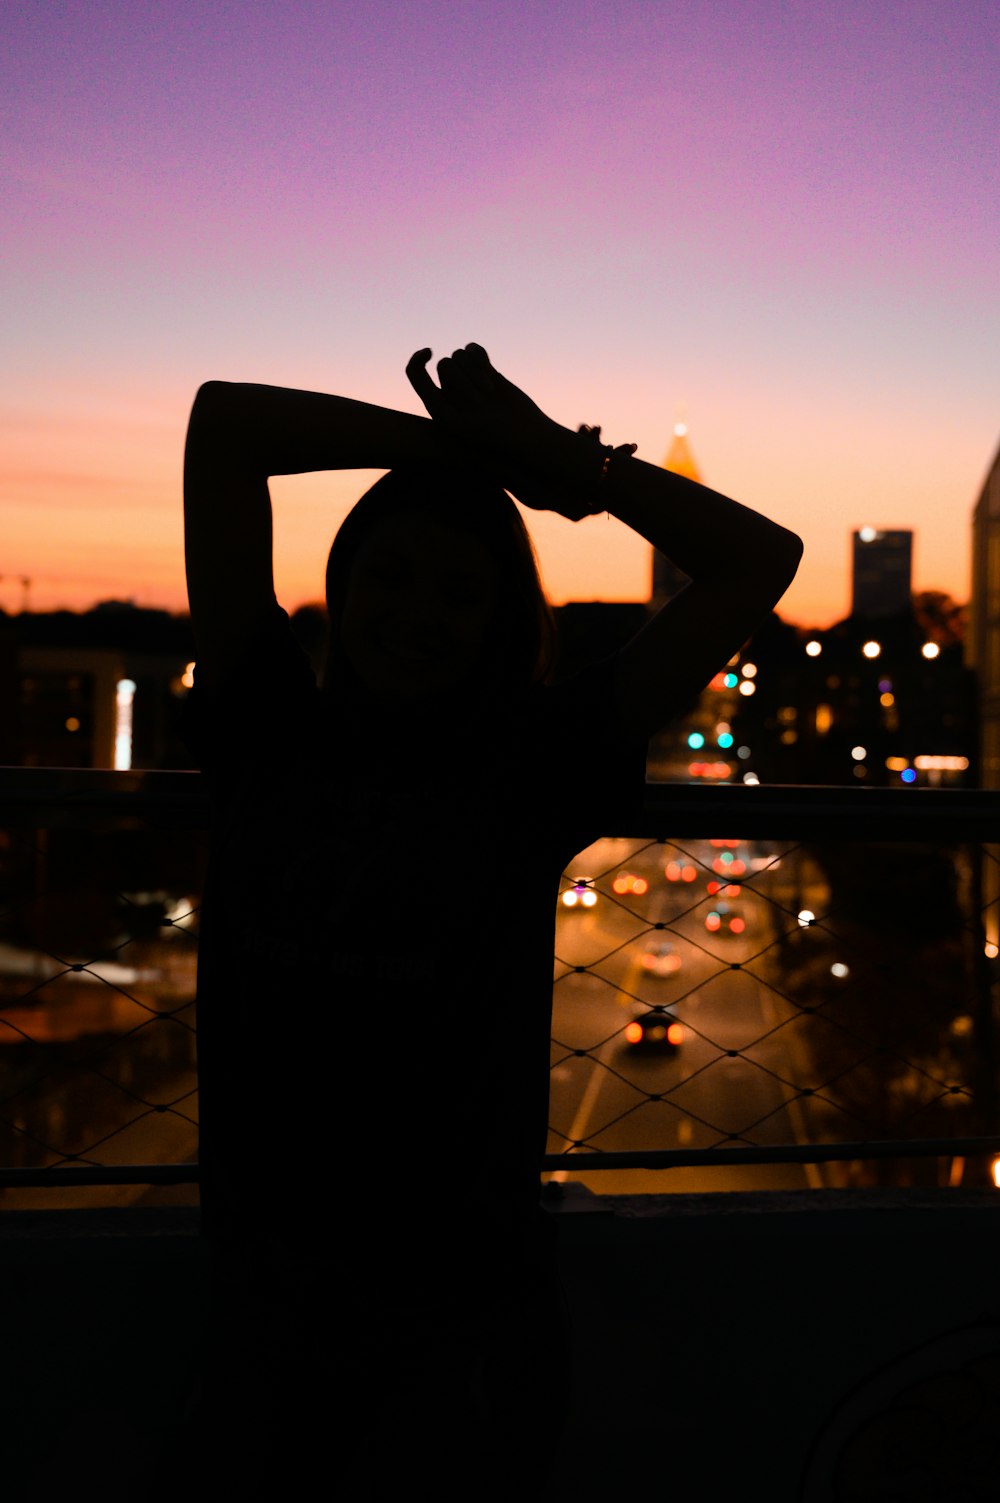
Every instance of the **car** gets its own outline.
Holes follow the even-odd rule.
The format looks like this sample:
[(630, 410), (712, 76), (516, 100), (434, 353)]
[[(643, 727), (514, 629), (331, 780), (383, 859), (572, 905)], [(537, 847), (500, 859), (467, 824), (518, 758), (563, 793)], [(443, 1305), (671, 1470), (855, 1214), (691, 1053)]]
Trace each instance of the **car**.
[(747, 924), (741, 908), (727, 901), (717, 901), (714, 906), (706, 915), (704, 922), (705, 928), (711, 933), (741, 935), (746, 931)]
[(671, 860), (664, 866), (664, 874), (668, 882), (682, 882), (689, 883), (697, 880), (698, 872), (694, 864), (688, 860)]
[(624, 1029), (625, 1043), (631, 1051), (674, 1055), (683, 1041), (685, 1034), (684, 1026), (677, 1021), (670, 1009), (665, 1007), (653, 1007), (647, 1012), (633, 1019)]
[(579, 877), (570, 879), (571, 885), (562, 892), (560, 898), (561, 905), (570, 910), (582, 911), (594, 908), (598, 902), (598, 895), (593, 884), (593, 879)]
[(618, 874), (614, 879), (612, 886), (614, 893), (619, 896), (630, 894), (637, 896), (645, 896), (649, 890), (649, 883), (646, 878), (626, 871)]
[(663, 978), (677, 973), (682, 967), (682, 958), (671, 941), (661, 940), (651, 940), (646, 945), (640, 956), (639, 963), (642, 970), (648, 975), (659, 978)]

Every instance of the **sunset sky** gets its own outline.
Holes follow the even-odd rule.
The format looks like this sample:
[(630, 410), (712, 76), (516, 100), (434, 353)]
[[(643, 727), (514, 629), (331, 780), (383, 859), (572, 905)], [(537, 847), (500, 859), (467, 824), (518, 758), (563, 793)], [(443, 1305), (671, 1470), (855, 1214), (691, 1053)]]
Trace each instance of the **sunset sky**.
[[(474, 338), (558, 420), (600, 422), (611, 442), (637, 441), (641, 457), (660, 462), (681, 412), (706, 482), (801, 532), (807, 554), (781, 613), (803, 623), (826, 625), (849, 608), (849, 530), (862, 524), (916, 529), (915, 584), (968, 596), (970, 513), (998, 441), (1000, 13), (991, 0), (431, 0), (404, 7), (381, 0), (5, 0), (2, 81), (5, 302), (2, 372), (0, 607), (18, 609), (28, 575), (33, 608), (84, 607), (109, 596), (183, 609), (180, 465), (186, 415), (196, 387), (209, 376), (316, 388), (419, 411), (402, 369), (412, 350), (429, 343), (438, 355)], [(644, 598), (648, 592), (648, 548), (604, 517), (577, 525), (532, 513), (531, 524), (552, 598)], [(275, 482), (276, 583), (285, 606), (320, 596), (328, 538), (367, 478), (354, 473)]]

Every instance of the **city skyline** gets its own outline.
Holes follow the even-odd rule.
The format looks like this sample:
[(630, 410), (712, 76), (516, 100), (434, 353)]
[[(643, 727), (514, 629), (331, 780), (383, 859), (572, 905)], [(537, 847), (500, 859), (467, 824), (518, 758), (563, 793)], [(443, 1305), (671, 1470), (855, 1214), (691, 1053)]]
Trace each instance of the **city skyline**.
[[(861, 526), (915, 530), (914, 585), (968, 598), (971, 510), (996, 449), (997, 243), (993, 173), (999, 21), (992, 11), (926, 1), (793, 12), (776, 3), (622, 5), (613, 18), (595, 4), (426, 5), (417, 13), (248, 2), (228, 21), (203, 3), (84, 4), (9, 8), (6, 71), (8, 335), (0, 369), (6, 454), (0, 473), (5, 532), (0, 607), (17, 610), (28, 575), (35, 610), (131, 596), (141, 605), (184, 608), (179, 469), (187, 410), (198, 383), (210, 376), (316, 387), (417, 411), (402, 368), (413, 348), (430, 343), (438, 355), (473, 337), (560, 422), (600, 421), (612, 442), (637, 441), (641, 457), (661, 464), (682, 410), (705, 482), (797, 530), (807, 546), (799, 577), (780, 608), (787, 618), (820, 627), (848, 614), (851, 532)], [(576, 526), (534, 512), (528, 517), (552, 599), (643, 599), (649, 591), (648, 546), (603, 517)], [(347, 473), (275, 482), (276, 585), (288, 609), (320, 596), (327, 543), (366, 477)]]

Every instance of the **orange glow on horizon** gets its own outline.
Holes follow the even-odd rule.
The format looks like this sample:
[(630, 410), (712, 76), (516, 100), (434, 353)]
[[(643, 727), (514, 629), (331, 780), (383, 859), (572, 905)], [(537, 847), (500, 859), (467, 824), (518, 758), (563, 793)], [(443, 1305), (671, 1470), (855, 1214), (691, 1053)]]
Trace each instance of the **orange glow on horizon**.
[[(42, 413), (11, 422), (0, 484), (5, 516), (5, 566), (0, 582), (0, 609), (89, 609), (102, 599), (133, 599), (136, 605), (185, 612), (180, 463), (189, 395), (129, 400), (106, 391), (86, 399), (78, 392), (60, 393), (68, 413), (50, 417)], [(777, 609), (784, 620), (821, 629), (845, 617), (849, 609), (849, 526), (829, 517), (818, 495), (804, 512), (793, 466), (779, 484), (767, 472), (767, 456), (749, 455), (742, 475), (715, 474), (701, 437), (694, 446), (707, 480), (799, 531), (807, 547), (799, 574)], [(553, 604), (574, 600), (643, 601), (650, 597), (651, 548), (621, 523), (602, 514), (575, 525), (552, 513), (523, 512), (538, 553), (544, 584)], [(322, 599), (326, 551), (339, 523), (380, 472), (349, 471), (281, 478), (271, 481), (275, 523), (275, 582), (279, 600), (288, 610)], [(945, 544), (918, 529), (914, 586), (945, 589), (958, 600), (968, 599), (969, 530), (952, 526)], [(887, 507), (881, 520), (903, 526), (919, 523), (919, 515), (892, 517)], [(645, 449), (663, 453), (662, 432)], [(970, 520), (974, 494), (966, 498)]]

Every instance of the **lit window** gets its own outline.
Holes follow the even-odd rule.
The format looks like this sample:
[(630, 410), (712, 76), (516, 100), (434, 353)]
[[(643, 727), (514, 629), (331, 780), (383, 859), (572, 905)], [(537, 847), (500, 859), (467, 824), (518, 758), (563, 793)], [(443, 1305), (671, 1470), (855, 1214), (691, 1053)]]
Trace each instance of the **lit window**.
[(739, 691), (742, 696), (751, 696), (755, 691), (755, 684), (750, 680), (744, 679), (739, 685)]
[(758, 671), (757, 665), (751, 662), (748, 662), (743, 665), (742, 671), (744, 678), (754, 678)]
[(806, 654), (811, 657), (818, 657), (822, 651), (822, 644), (818, 641), (814, 639), (806, 643), (805, 650)]
[(868, 754), (866, 747), (859, 745), (852, 747), (851, 755), (854, 760), (859, 762), (865, 760)]
[(924, 657), (930, 660), (937, 658), (940, 652), (940, 648), (938, 644), (929, 640), (923, 646), (921, 650)]
[(863, 646), (862, 651), (864, 656), (869, 659), (875, 659), (880, 655), (881, 649), (881, 645), (877, 641), (869, 640)]

